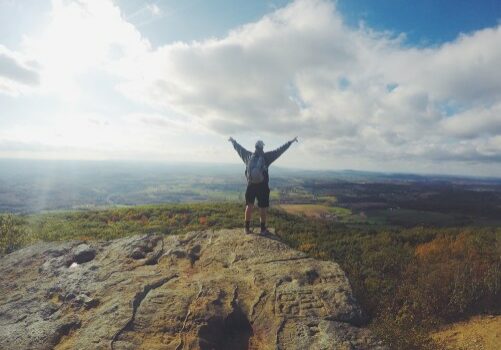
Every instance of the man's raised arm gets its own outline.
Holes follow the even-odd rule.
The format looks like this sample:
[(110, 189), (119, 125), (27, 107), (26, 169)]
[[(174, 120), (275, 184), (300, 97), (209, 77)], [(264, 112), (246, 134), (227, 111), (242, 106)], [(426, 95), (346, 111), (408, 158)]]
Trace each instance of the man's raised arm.
[(244, 148), (237, 142), (231, 137), (230, 137), (228, 141), (230, 141), (233, 145), (234, 148), (237, 152), (245, 164), (246, 164), (249, 158), (251, 157), (252, 153)]
[(265, 153), (265, 157), (267, 166), (268, 166), (272, 163), (284, 153), (290, 146), (293, 142), (298, 142), (297, 137), (296, 135), (296, 137), (275, 150), (268, 152)]

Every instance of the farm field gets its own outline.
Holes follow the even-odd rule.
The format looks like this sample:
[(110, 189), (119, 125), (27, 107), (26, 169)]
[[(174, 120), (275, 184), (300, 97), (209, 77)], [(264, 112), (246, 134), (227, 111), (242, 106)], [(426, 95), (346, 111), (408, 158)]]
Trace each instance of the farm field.
[(307, 217), (314, 218), (324, 218), (339, 221), (351, 215), (351, 210), (345, 208), (339, 207), (332, 207), (327, 205), (321, 204), (282, 204), (278, 206), (278, 207), (284, 210), (288, 213), (298, 215), (303, 215)]

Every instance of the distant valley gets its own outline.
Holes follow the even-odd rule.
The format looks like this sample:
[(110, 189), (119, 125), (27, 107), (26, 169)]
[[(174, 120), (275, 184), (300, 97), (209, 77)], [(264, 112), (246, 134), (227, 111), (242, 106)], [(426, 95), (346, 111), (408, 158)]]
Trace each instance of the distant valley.
[[(410, 227), (418, 225), (448, 226), (477, 224), (486, 225), (498, 225), (501, 221), (501, 179), (446, 176), (427, 176), (407, 174), (391, 174), (355, 171), (311, 171), (295, 170), (271, 167), (271, 203), (292, 213), (337, 221), (355, 226), (378, 225), (388, 225)], [(103, 208), (164, 203), (221, 202), (243, 202), (245, 187), (244, 166), (239, 164), (152, 163), (140, 162), (60, 161), (0, 160), (0, 212), (29, 213), (48, 211)]]

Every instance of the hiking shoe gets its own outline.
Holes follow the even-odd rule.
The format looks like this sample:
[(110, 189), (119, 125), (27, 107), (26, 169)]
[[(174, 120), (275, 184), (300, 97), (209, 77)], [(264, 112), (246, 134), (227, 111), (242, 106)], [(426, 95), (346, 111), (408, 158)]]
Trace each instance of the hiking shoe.
[(246, 227), (245, 229), (244, 227), (244, 234), (251, 234), (252, 232), (252, 230), (251, 229)]
[(271, 235), (271, 232), (267, 230), (269, 229), (266, 228), (262, 230), (261, 229), (260, 235), (264, 236), (268, 236)]

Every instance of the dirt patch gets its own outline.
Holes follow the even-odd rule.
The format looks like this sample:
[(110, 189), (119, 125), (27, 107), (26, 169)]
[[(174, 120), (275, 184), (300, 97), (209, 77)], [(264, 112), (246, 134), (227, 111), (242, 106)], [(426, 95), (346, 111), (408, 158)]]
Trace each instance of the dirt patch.
[(465, 350), (496, 350), (501, 349), (501, 316), (478, 316), (472, 318), (467, 321), (455, 323), (433, 334), (433, 338), (443, 344), (446, 349)]

